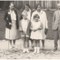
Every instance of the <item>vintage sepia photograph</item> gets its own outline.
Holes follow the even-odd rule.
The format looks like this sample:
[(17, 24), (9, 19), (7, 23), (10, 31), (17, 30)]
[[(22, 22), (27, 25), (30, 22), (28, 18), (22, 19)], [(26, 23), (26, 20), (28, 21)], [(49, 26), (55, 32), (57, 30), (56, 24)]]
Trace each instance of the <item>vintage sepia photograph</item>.
[(52, 0), (27, 0), (28, 1), (24, 0), (11, 0), (13, 1), (7, 0), (8, 1), (2, 0), (4, 1), (0, 1), (0, 59), (22, 59), (20, 60), (25, 59), (42, 59), (40, 60), (45, 59), (43, 60), (48, 59), (48, 60), (51, 59), (60, 59), (60, 20), (59, 22), (60, 18), (60, 0), (54, 0), (56, 1)]

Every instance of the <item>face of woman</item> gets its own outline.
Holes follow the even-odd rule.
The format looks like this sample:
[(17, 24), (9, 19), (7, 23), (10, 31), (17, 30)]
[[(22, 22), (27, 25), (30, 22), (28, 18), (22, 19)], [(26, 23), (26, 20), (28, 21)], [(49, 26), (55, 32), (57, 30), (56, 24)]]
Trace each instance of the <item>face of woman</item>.
[(38, 4), (37, 11), (39, 11), (40, 13), (41, 9), (40, 4), (39, 6)]
[(37, 22), (39, 21), (39, 18), (35, 18), (34, 21)]
[(29, 11), (29, 8), (26, 4), (25, 6), (25, 10)]
[(10, 7), (10, 10), (13, 10), (14, 8), (14, 4), (12, 2), (9, 7)]
[(10, 7), (11, 10), (15, 9), (13, 8), (15, 7)]

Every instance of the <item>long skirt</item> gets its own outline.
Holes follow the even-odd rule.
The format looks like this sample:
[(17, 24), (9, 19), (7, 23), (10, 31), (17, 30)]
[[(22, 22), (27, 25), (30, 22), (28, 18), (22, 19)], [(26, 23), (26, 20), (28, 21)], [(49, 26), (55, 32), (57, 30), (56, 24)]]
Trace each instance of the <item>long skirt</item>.
[(12, 20), (12, 24), (11, 29), (6, 28), (5, 33), (5, 38), (9, 40), (14, 40), (18, 39), (18, 29), (16, 27), (16, 21), (14, 20)]

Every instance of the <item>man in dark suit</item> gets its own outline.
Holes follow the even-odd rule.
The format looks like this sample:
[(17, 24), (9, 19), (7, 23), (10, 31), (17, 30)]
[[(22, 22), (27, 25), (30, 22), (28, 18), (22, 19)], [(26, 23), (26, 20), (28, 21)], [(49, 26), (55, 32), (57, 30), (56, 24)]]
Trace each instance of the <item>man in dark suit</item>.
[(56, 51), (58, 46), (58, 43), (57, 43), (60, 36), (60, 2), (58, 5), (57, 3), (57, 8), (58, 8), (54, 13), (53, 18), (52, 29), (54, 33), (54, 51)]

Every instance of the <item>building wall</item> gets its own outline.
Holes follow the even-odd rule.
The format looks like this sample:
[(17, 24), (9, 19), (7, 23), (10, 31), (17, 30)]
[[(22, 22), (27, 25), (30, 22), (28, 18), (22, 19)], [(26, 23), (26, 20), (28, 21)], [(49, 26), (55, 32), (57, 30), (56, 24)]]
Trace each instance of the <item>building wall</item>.
[[(22, 0), (24, 1), (13, 1), (15, 5), (18, 9), (22, 8), (25, 4), (29, 4), (31, 7), (32, 8), (36, 8), (34, 7), (38, 4), (40, 4), (43, 9), (47, 9), (45, 8), (49, 9), (47, 8), (51, 9), (55, 9), (56, 7), (56, 3), (58, 2), (59, 4), (60, 1), (56, 0), (58, 1), (47, 1), (49, 0), (43, 1), (44, 0), (40, 1), (42, 0), (38, 1), (37, 0), (35, 1), (26, 1)], [(0, 8), (7, 9), (9, 5), (9, 3), (12, 1), (0, 1)]]
[[(56, 3), (60, 1), (50, 1), (46, 0), (48, 1), (19, 1), (15, 2), (15, 5), (20, 7), (18, 8), (20, 8), (26, 4), (29, 4), (32, 8), (36, 8), (34, 7), (38, 4), (40, 4), (43, 9), (47, 9), (45, 8), (49, 9), (47, 8), (52, 9), (52, 8), (55, 9), (56, 7)], [(22, 3), (22, 4), (21, 5), (21, 3)], [(19, 6), (19, 4), (20, 4), (20, 5)]]

